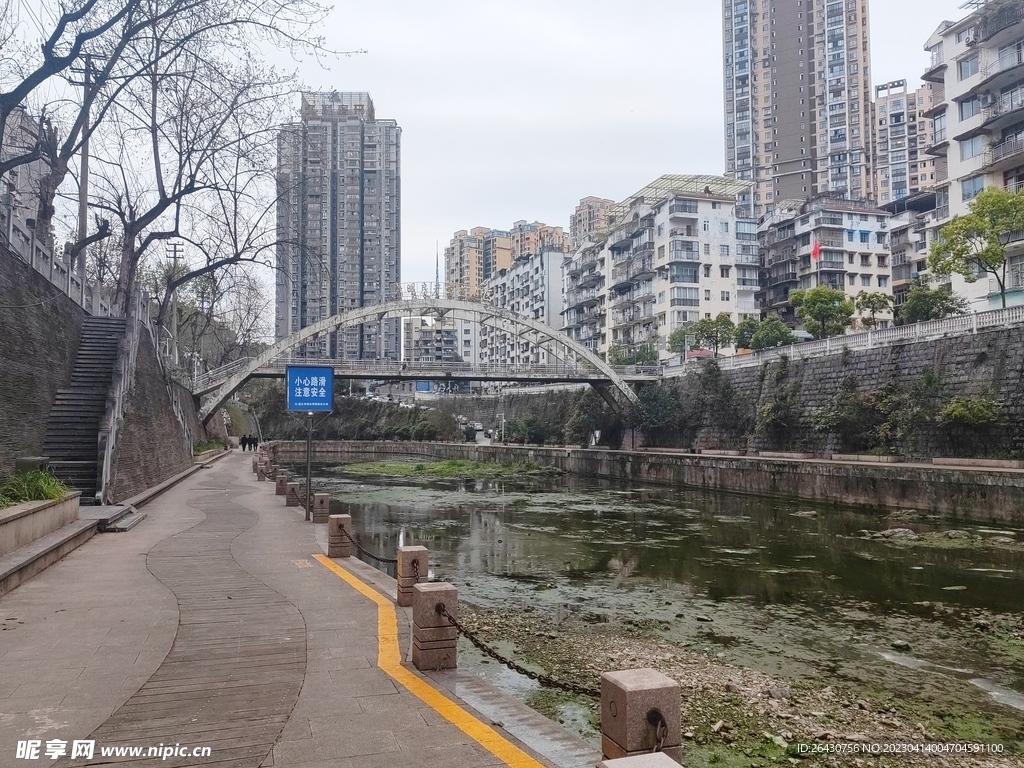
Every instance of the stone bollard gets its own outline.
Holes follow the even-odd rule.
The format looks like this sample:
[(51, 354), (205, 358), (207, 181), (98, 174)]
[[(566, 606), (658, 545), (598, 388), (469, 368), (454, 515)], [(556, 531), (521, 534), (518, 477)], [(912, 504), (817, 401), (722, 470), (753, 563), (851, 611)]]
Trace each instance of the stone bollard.
[(266, 475), (263, 467), (259, 466), (257, 469), (257, 481), (266, 481)]
[(328, 522), (329, 527), (328, 550), (328, 557), (335, 558), (346, 558), (352, 555), (352, 546), (351, 541), (345, 532), (351, 535), (351, 516), (346, 514), (338, 515), (329, 515)]
[(413, 585), (417, 583), (426, 583), (428, 579), (428, 551), (426, 547), (420, 546), (399, 546), (397, 553), (397, 563), (396, 576), (398, 585), (397, 590), (397, 602), (399, 606), (407, 607), (413, 605)]
[(436, 607), (440, 602), (454, 618), (458, 619), (458, 599), (456, 586), (442, 582), (433, 583), (418, 583), (413, 586), (413, 643), (412, 660), (415, 667), (420, 670), (433, 670), (455, 668), (457, 664), (457, 629), (449, 623), (447, 618), (437, 613)]
[(313, 521), (322, 523), (325, 522), (330, 513), (330, 494), (324, 493), (314, 493), (311, 513)]
[(285, 495), (287, 490), (288, 481), (288, 477), (286, 473), (280, 472), (275, 479), (275, 495)]
[(252, 471), (254, 474), (257, 473), (258, 465), (257, 457), (253, 456), (252, 461)]
[(663, 752), (656, 752), (658, 753), (641, 754), (630, 757), (605, 760), (597, 764), (597, 768), (675, 768), (680, 765)]
[(667, 726), (661, 751), (677, 762), (681, 762), (681, 734), (680, 687), (674, 680), (653, 669), (637, 669), (603, 673), (601, 677), (601, 712), (602, 754), (605, 759), (625, 758), (652, 752), (658, 742), (658, 725), (662, 718)]
[(286, 507), (300, 506), (298, 493), (300, 486), (298, 483), (292, 482), (288, 482), (286, 486)]

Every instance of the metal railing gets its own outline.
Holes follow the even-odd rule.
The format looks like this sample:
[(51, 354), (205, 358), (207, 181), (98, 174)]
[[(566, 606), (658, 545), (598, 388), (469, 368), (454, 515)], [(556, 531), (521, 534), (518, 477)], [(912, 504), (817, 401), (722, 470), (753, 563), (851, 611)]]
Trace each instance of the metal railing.
[[(785, 357), (789, 359), (805, 359), (840, 353), (845, 349), (860, 350), (902, 342), (926, 341), (953, 335), (973, 334), (981, 330), (1024, 324), (1024, 305), (902, 326), (898, 326), (801, 343), (753, 353), (719, 358), (717, 362), (722, 369), (735, 369), (758, 366)], [(665, 376), (677, 376), (682, 374), (689, 364), (665, 368)]]

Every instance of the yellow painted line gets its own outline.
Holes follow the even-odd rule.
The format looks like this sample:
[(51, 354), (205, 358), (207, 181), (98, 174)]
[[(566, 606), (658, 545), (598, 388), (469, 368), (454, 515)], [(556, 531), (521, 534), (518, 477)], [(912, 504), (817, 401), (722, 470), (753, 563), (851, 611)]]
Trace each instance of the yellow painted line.
[(357, 591), (375, 603), (378, 609), (378, 667), (393, 679), (506, 764), (515, 768), (545, 768), (543, 764), (516, 746), (492, 728), (479, 720), (439, 691), (424, 679), (402, 665), (398, 641), (396, 608), (392, 602), (324, 555), (318, 554), (313, 557), (333, 572)]

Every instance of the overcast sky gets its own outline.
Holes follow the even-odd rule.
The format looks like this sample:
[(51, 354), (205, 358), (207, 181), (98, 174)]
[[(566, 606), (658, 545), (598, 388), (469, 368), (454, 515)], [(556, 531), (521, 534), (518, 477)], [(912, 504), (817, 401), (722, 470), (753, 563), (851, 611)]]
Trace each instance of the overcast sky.
[[(367, 49), (367, 54), (335, 62), (327, 72), (308, 66), (301, 73), (311, 88), (370, 92), (379, 117), (396, 119), (402, 128), (402, 280), (433, 280), (435, 241), (442, 250), (454, 231), (480, 225), (506, 229), (519, 218), (566, 227), (578, 199), (591, 194), (620, 201), (664, 173), (720, 173), (724, 172), (721, 0), (635, 0), (629, 3), (600, 0), (517, 0), (513, 2), (450, 0), (339, 3), (326, 30), (329, 45), (338, 50)], [(915, 88), (928, 60), (922, 45), (943, 19), (960, 19), (962, 0), (887, 0), (871, 6), (872, 84), (905, 78)]]

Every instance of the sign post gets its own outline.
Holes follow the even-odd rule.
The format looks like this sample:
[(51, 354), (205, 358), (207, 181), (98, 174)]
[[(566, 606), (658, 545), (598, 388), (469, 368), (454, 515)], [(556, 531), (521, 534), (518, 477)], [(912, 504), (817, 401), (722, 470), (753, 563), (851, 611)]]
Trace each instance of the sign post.
[(312, 499), (311, 478), (313, 415), (317, 412), (330, 413), (333, 409), (333, 391), (334, 373), (333, 368), (321, 366), (287, 366), (286, 373), (287, 399), (287, 411), (292, 412), (302, 412), (306, 414), (307, 435), (306, 452), (306, 485), (305, 518), (307, 522), (312, 519), (311, 503)]

